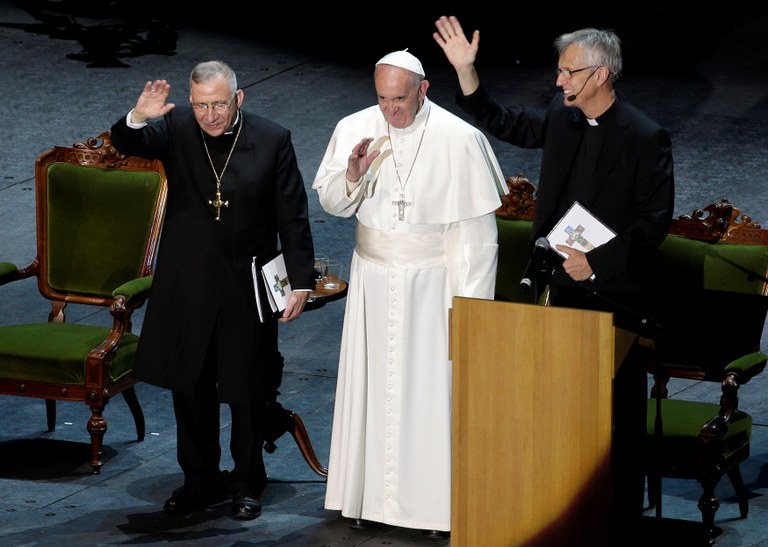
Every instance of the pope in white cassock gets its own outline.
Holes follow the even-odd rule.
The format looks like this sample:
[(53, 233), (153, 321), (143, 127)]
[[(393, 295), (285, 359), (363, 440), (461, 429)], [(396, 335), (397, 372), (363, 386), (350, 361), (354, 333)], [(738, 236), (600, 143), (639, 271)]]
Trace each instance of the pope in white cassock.
[(405, 50), (384, 56), (376, 65), (374, 76), (378, 104), (343, 118), (335, 128), (313, 184), (323, 208), (332, 215), (357, 218), (356, 233), (342, 333), (325, 506), (347, 517), (430, 531), (450, 531), (451, 459), (451, 363), (449, 359), (449, 309), (454, 296), (493, 299), (498, 253), (495, 213), (507, 185), (490, 144), (479, 130), (426, 98), (429, 83), (419, 60)]

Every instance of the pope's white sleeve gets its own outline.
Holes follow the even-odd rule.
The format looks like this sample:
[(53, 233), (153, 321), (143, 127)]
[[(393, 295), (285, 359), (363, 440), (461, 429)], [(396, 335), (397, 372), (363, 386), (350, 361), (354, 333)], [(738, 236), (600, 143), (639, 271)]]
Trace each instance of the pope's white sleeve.
[(495, 211), (485, 215), (450, 224), (444, 237), (451, 291), (452, 296), (459, 296), (489, 299), (494, 298), (498, 256), (498, 236)]

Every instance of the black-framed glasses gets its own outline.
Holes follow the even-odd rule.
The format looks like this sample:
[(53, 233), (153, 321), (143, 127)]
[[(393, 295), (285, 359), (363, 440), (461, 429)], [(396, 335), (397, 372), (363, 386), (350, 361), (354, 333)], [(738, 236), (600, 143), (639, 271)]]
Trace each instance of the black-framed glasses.
[(219, 101), (211, 104), (203, 103), (192, 103), (191, 106), (195, 112), (205, 114), (209, 109), (213, 109), (216, 113), (224, 113), (229, 111), (233, 103), (236, 99), (236, 94), (230, 101), (226, 102)]
[(560, 68), (559, 67), (555, 69), (556, 75), (558, 76), (562, 75), (569, 79), (575, 74), (582, 71), (594, 68), (598, 68), (602, 65), (591, 65), (593, 66), (588, 66), (581, 68), (572, 70)]

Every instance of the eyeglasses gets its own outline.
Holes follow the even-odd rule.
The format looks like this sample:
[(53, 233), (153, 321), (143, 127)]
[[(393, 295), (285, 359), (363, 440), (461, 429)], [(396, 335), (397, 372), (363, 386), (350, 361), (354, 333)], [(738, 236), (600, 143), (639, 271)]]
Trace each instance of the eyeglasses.
[(572, 70), (560, 68), (559, 67), (555, 69), (556, 75), (558, 76), (562, 75), (569, 79), (575, 74), (579, 72), (593, 68), (598, 68), (602, 65), (592, 65), (594, 66), (589, 66), (577, 69)]
[(236, 97), (232, 97), (234, 98), (227, 102), (215, 102), (211, 104), (203, 103), (192, 103), (191, 106), (193, 110), (197, 113), (201, 113), (203, 114), (207, 113), (209, 109), (213, 109), (217, 113), (224, 113), (229, 111)]

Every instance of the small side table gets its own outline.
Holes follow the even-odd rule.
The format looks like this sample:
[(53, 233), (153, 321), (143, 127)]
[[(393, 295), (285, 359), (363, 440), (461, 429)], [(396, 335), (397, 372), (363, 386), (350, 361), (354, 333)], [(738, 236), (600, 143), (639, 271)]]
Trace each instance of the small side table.
[(315, 288), (311, 293), (310, 297), (305, 307), (305, 311), (310, 311), (318, 309), (326, 305), (327, 303), (335, 301), (345, 297), (348, 290), (348, 283), (343, 279), (339, 281), (339, 288), (327, 289), (319, 283), (317, 283)]
[[(306, 462), (313, 471), (322, 477), (327, 477), (328, 469), (320, 463), (315, 452), (307, 431), (300, 416), (293, 411), (282, 407), (278, 402), (269, 408), (272, 414), (269, 419), (270, 431), (266, 438), (265, 449), (268, 453), (272, 453), (277, 448), (274, 441), (287, 432), (291, 434)], [(328, 303), (345, 298), (349, 286), (345, 280), (339, 280), (339, 288), (328, 289), (318, 283), (312, 292), (303, 311), (312, 311), (323, 307)]]

